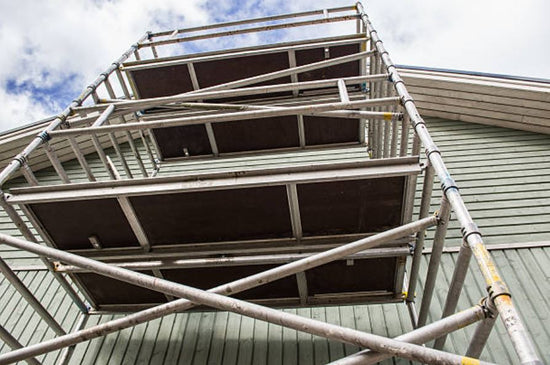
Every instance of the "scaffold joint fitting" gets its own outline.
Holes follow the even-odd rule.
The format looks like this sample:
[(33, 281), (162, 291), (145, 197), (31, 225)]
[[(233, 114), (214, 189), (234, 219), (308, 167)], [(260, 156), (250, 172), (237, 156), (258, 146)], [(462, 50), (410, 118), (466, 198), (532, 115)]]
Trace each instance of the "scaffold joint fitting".
[(492, 285), (487, 288), (489, 296), (493, 302), (498, 297), (504, 295), (511, 297), (511, 294), (508, 288), (505, 283), (500, 280), (496, 281), (492, 284)]
[(47, 142), (52, 139), (51, 138), (51, 137), (47, 131), (44, 131), (40, 133), (36, 136), (39, 137), (42, 141), (43, 143)]
[(441, 181), (441, 187), (444, 193), (446, 193), (448, 190), (453, 189), (459, 190), (455, 180), (450, 177), (447, 177)]

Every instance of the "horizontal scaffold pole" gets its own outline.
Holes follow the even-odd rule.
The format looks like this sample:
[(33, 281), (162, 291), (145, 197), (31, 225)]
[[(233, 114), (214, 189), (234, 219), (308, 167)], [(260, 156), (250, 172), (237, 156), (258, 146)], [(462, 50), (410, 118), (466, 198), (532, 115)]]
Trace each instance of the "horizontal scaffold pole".
[[(427, 363), (448, 364), (462, 364), (470, 359), (465, 357), (402, 342), (371, 334), (326, 323), (235, 299), (157, 278), (140, 273), (131, 271), (53, 248), (40, 245), (0, 233), (0, 241), (11, 246), (88, 269), (99, 274), (153, 290), (184, 298), (193, 302), (222, 310), (226, 310), (300, 331), (304, 331), (315, 335), (372, 349), (376, 351)], [(5, 364), (15, 360), (13, 351), (10, 358), (7, 354), (0, 356), (0, 364)], [(302, 262), (301, 270), (308, 269), (309, 257)], [(28, 347), (25, 356), (33, 356), (35, 352), (30, 352)], [(429, 221), (418, 221), (411, 224), (426, 223)], [(431, 223), (435, 224), (436, 218), (432, 217)], [(259, 286), (266, 281), (256, 281)], [(479, 364), (489, 364), (484, 361)], [(380, 234), (387, 235), (388, 231)]]
[(90, 106), (83, 106), (74, 109), (80, 113), (87, 113), (104, 110), (111, 104), (115, 104), (117, 111), (112, 115), (115, 116), (149, 108), (176, 103), (210, 99), (217, 98), (224, 98), (255, 95), (262, 96), (280, 92), (300, 90), (306, 90), (329, 87), (336, 87), (339, 80), (343, 80), (348, 85), (356, 85), (364, 82), (385, 81), (389, 78), (387, 74), (356, 76), (323, 80), (309, 81), (252, 87), (244, 87), (236, 89), (209, 91), (202, 91), (191, 94), (180, 94), (171, 96), (152, 98), (147, 98), (134, 100), (112, 99), (101, 100), (103, 103)]
[(304, 21), (283, 23), (281, 24), (269, 25), (240, 29), (231, 30), (213, 33), (191, 36), (175, 38), (171, 38), (155, 41), (142, 42), (139, 48), (143, 47), (167, 45), (213, 38), (217, 38), (227, 36), (232, 36), (241, 34), (254, 33), (266, 31), (270, 31), (295, 27), (329, 23), (356, 20), (358, 17), (357, 13), (352, 15), (346, 15), (328, 18), (324, 18)]
[(257, 110), (237, 112), (222, 113), (214, 115), (208, 115), (189, 117), (166, 119), (162, 121), (154, 121), (136, 122), (114, 125), (106, 125), (94, 127), (59, 130), (50, 132), (51, 137), (83, 135), (93, 133), (105, 133), (130, 130), (141, 130), (153, 128), (158, 128), (207, 123), (208, 122), (224, 122), (245, 120), (278, 116), (293, 115), (308, 113), (324, 112), (326, 111), (352, 109), (382, 105), (393, 105), (400, 100), (396, 97), (385, 97), (387, 98), (357, 100), (357, 101), (314, 104), (290, 107), (273, 107), (267, 110)]
[[(278, 20), (303, 17), (318, 15), (324, 15), (325, 10), (312, 10), (310, 11), (291, 13), (248, 19), (228, 22), (224, 22), (207, 25), (188, 28), (184, 28), (167, 31), (164, 31), (151, 33), (151, 37), (172, 36), (176, 34), (193, 32), (218, 28), (229, 27), (240, 25), (255, 23), (268, 22)], [(329, 13), (342, 12), (355, 10), (355, 6), (343, 6), (345, 7), (340, 7), (325, 9)]]
[(370, 37), (391, 79), (404, 107), (410, 118), (415, 131), (425, 148), (426, 155), (440, 180), (443, 191), (450, 203), (456, 215), (457, 220), (460, 224), (464, 240), (471, 249), (485, 280), (490, 298), (496, 306), (517, 354), (522, 364), (529, 365), (543, 365), (538, 355), (532, 340), (520, 317), (518, 312), (512, 300), (510, 292), (498, 271), (495, 263), (484, 244), (478, 228), (474, 222), (459, 192), (458, 186), (451, 176), (444, 162), (440, 151), (430, 135), (425, 122), (421, 117), (414, 102), (381, 40), (368, 17), (364, 12), (362, 4), (358, 1), (357, 9), (360, 14), (367, 33)]

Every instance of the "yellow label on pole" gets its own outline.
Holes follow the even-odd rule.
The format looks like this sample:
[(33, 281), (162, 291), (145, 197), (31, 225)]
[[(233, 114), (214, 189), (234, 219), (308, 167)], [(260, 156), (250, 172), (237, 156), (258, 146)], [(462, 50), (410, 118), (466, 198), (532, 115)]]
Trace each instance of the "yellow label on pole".
[(468, 357), (462, 357), (461, 364), (464, 365), (479, 365), (480, 363), (481, 362), (477, 359), (472, 358)]
[(385, 114), (384, 112), (383, 119), (386, 120), (391, 120), (392, 118), (392, 113), (386, 112)]

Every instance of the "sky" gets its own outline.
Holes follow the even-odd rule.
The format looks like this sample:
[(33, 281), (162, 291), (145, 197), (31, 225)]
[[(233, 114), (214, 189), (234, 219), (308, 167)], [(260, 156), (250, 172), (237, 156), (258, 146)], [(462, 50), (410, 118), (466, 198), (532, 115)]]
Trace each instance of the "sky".
[[(148, 30), (159, 31), (240, 19), (353, 4), (353, 1), (327, 0), (217, 0), (112, 0), (108, 1), (60, 0), (0, 0), (0, 131), (17, 127), (60, 112), (93, 80)], [(389, 52), (393, 61), (398, 64), (464, 70), (550, 79), (550, 2), (543, 0), (448, 0), (372, 0), (363, 2), (370, 19)], [(195, 52), (230, 46), (232, 40), (236, 46), (278, 41), (283, 36), (320, 36), (318, 27), (296, 30), (243, 36), (233, 40), (226, 38), (216, 41), (200, 42), (187, 46), (186, 51)], [(341, 32), (346, 25), (339, 23), (324, 29), (327, 35)]]

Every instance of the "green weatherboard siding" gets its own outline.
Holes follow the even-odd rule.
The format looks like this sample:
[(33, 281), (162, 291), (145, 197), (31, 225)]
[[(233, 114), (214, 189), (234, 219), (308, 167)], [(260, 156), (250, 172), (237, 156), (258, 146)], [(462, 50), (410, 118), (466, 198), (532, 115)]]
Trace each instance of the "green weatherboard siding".
[[(505, 243), (550, 241), (550, 136), (506, 129), (438, 119), (427, 119), (428, 126), (453, 176), (461, 188), (461, 192), (488, 245)], [(78, 345), (70, 364), (322, 364), (356, 352), (356, 348), (225, 312), (192, 312), (169, 316)], [(546, 293), (550, 292), (550, 247), (491, 250), (503, 276), (509, 285), (522, 316), (531, 332), (542, 358), (550, 358), (550, 310)], [(291, 309), (284, 309), (294, 313), (386, 336), (397, 336), (412, 329), (405, 305), (399, 304)], [(250, 156), (233, 159), (190, 161), (162, 167), (160, 174), (180, 174), (186, 171), (248, 169), (262, 166), (308, 164), (331, 160), (359, 161), (365, 158), (364, 148), (354, 148), (340, 151), (309, 151), (305, 153), (283, 153), (284, 158), (275, 161), (269, 156)], [(4, 278), (0, 283), (0, 323), (24, 344), (36, 343), (55, 336)], [(75, 326), (79, 318), (78, 310), (47, 271), (17, 271), (21, 279), (68, 331)], [(518, 362), (500, 320), (482, 356), (486, 360), (504, 364)], [(444, 253), (429, 321), (436, 319), (440, 315), (457, 252)], [(463, 310), (479, 300), (486, 292), (477, 267), (472, 263), (458, 308)], [(0, 255), (14, 267), (40, 264), (34, 255), (1, 246)], [(471, 327), (452, 335), (446, 345), (447, 350), (463, 355), (473, 331)], [(446, 247), (457, 247), (462, 241), (456, 222), (452, 221), (448, 233)], [(21, 236), (5, 214), (0, 214), (0, 232)], [(84, 181), (84, 177), (76, 162), (64, 163), (72, 181)], [(107, 177), (96, 155), (88, 155), (88, 159), (96, 176), (102, 180)], [(51, 183), (58, 180), (52, 169), (35, 172), (40, 181)], [(93, 315), (88, 322), (88, 326), (116, 318), (112, 315)], [(37, 358), (45, 364), (56, 364), (60, 351)], [(439, 184), (436, 180), (430, 213), (438, 209)], [(123, 145), (123, 150), (137, 176), (139, 171), (127, 145)], [(420, 272), (420, 278), (425, 276), (430, 255), (424, 255)], [(388, 360), (384, 364), (408, 364), (406, 360)], [(421, 279), (417, 289), (419, 303), (423, 287)], [(8, 347), (0, 344), (0, 353), (9, 351)], [(427, 246), (431, 244), (432, 230), (428, 234)], [(150, 169), (150, 165), (143, 152), (142, 157)], [(419, 198), (414, 206), (418, 210)]]

